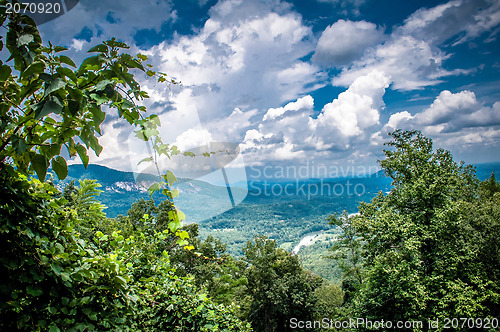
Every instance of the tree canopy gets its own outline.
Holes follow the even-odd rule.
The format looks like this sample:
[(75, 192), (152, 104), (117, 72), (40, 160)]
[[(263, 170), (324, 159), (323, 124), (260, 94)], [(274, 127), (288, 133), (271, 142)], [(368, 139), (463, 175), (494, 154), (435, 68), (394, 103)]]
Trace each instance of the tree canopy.
[(331, 221), (344, 228), (344, 237), (335, 249), (337, 257), (345, 260), (345, 284), (355, 285), (355, 294), (351, 301), (354, 313), (367, 319), (406, 320), (428, 320), (458, 317), (499, 317), (500, 290), (499, 273), (500, 261), (498, 239), (500, 228), (500, 198), (499, 185), (493, 176), (480, 184), (472, 167), (454, 162), (450, 152), (440, 149), (434, 151), (431, 139), (425, 137), (418, 131), (398, 131), (391, 134), (393, 140), (386, 144), (393, 149), (384, 150), (386, 158), (379, 162), (386, 175), (393, 179), (391, 191), (387, 194), (380, 193), (369, 203), (361, 203), (358, 216), (338, 218), (331, 216)]

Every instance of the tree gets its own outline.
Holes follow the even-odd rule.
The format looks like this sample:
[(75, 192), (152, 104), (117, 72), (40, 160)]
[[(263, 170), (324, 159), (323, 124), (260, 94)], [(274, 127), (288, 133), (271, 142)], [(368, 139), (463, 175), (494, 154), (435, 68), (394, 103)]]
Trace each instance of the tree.
[(351, 219), (349, 228), (360, 247), (363, 262), (362, 283), (357, 289), (354, 312), (360, 317), (375, 320), (423, 320), (450, 317), (498, 317), (500, 286), (498, 276), (499, 256), (488, 250), (498, 250), (498, 244), (490, 234), (498, 234), (499, 221), (498, 208), (498, 194), (488, 188), (499, 188), (493, 177), (480, 185), (472, 167), (455, 163), (450, 152), (440, 149), (433, 151), (432, 141), (417, 131), (398, 131), (391, 133), (392, 139), (388, 144), (393, 150), (384, 150), (386, 158), (380, 162), (381, 167), (393, 181), (391, 191), (386, 195), (380, 193), (369, 203), (362, 203), (359, 208), (360, 215)]
[(312, 320), (315, 314), (316, 302), (315, 289), (322, 285), (322, 280), (311, 273), (302, 269), (297, 256), (292, 255), (284, 250), (277, 247), (276, 242), (263, 236), (257, 236), (254, 243), (249, 241), (244, 249), (245, 259), (250, 265), (246, 272), (248, 283), (246, 293), (249, 297), (246, 307), (246, 316), (256, 331), (290, 331), (289, 321), (292, 317), (301, 320)]
[[(0, 63), (0, 272), (4, 277), (0, 286), (0, 330), (39, 330), (58, 331), (62, 330), (203, 331), (247, 331), (250, 327), (235, 317), (234, 308), (215, 304), (188, 278), (180, 278), (174, 274), (165, 247), (174, 235), (178, 245), (186, 246), (187, 232), (179, 230), (182, 214), (170, 206), (168, 224), (148, 232), (127, 228), (130, 236), (124, 237), (114, 223), (103, 222), (103, 206), (96, 198), (99, 185), (92, 181), (80, 181), (80, 187), (71, 186), (61, 194), (45, 176), (50, 165), (60, 180), (68, 174), (66, 161), (61, 151), (64, 146), (70, 156), (78, 155), (86, 168), (89, 160), (87, 150), (91, 148), (98, 156), (102, 149), (97, 137), (105, 117), (104, 107), (117, 110), (119, 116), (138, 128), (137, 137), (150, 142), (157, 154), (168, 155), (178, 153), (177, 149), (163, 143), (158, 135), (159, 118), (155, 115), (144, 116), (145, 108), (135, 103), (147, 97), (130, 71), (136, 69), (165, 82), (165, 75), (143, 67), (146, 56), (119, 53), (129, 47), (114, 38), (90, 49), (95, 55), (85, 59), (78, 69), (72, 60), (63, 54), (64, 48), (51, 45), (44, 47), (34, 22), (27, 16), (6, 13), (5, 0), (0, 0), (0, 23), (7, 31), (6, 46), (14, 65)], [(168, 171), (164, 178), (168, 185), (156, 183), (150, 188), (150, 192), (160, 191), (170, 199), (176, 194), (169, 189), (176, 178)], [(142, 215), (142, 224), (155, 222), (147, 215)], [(93, 232), (94, 226), (108, 232)], [(0, 51), (5, 46), (0, 39)]]

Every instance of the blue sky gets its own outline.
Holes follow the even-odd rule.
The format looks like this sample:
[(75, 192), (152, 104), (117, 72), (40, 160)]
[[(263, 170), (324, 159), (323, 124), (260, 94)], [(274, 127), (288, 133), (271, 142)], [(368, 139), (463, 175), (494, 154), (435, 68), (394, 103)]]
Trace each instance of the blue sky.
[[(39, 26), (45, 41), (67, 46), (74, 57), (84, 59), (87, 49), (103, 40), (116, 37), (132, 46), (131, 52), (147, 54), (158, 69), (181, 81), (183, 85), (170, 88), (147, 80), (144, 74), (137, 76), (152, 98), (145, 103), (149, 111), (160, 115), (165, 141), (175, 143), (182, 149), (190, 149), (214, 141), (239, 143), (242, 157), (232, 166), (302, 165), (308, 161), (317, 165), (373, 165), (381, 155), (387, 133), (397, 128), (422, 130), (437, 146), (451, 150), (456, 159), (472, 163), (500, 161), (500, 2), (481, 0), (432, 1), (318, 0), (275, 1), (240, 0), (220, 1), (195, 0), (153, 1), (81, 0), (76, 7), (60, 18)], [(131, 170), (148, 152), (133, 137), (130, 129), (111, 112), (103, 126), (103, 153), (92, 161), (118, 169)]]

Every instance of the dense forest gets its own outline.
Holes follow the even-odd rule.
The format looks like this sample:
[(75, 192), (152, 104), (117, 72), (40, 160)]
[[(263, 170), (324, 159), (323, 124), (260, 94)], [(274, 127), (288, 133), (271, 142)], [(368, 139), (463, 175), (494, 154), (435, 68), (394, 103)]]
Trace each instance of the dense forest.
[[(93, 179), (71, 182), (59, 191), (47, 171), (61, 180), (68, 176), (67, 156), (80, 158), (84, 166), (89, 165), (88, 150), (101, 152), (98, 137), (105, 114), (103, 107), (116, 111), (123, 121), (136, 129), (138, 139), (151, 142), (156, 154), (168, 156), (183, 152), (161, 141), (157, 129), (160, 124), (157, 116), (148, 114), (139, 101), (149, 97), (134, 78), (133, 71), (141, 71), (161, 83), (176, 84), (147, 65), (147, 57), (140, 54), (135, 57), (127, 53), (127, 45), (115, 40), (109, 40), (88, 50), (93, 54), (78, 66), (65, 54), (63, 47), (43, 44), (35, 24), (28, 16), (7, 14), (2, 0), (0, 24), (8, 31), (0, 44), (11, 55), (6, 63), (0, 63), (0, 247), (0, 330), (11, 331), (287, 331), (297, 329), (307, 331), (331, 331), (408, 329), (417, 331), (440, 330), (497, 329), (500, 307), (500, 185), (494, 175), (482, 182), (477, 178), (474, 168), (454, 161), (450, 152), (434, 148), (431, 140), (417, 131), (396, 131), (390, 134), (380, 166), (393, 183), (389, 192), (380, 192), (371, 200), (360, 204), (356, 215), (332, 213), (324, 222), (334, 231), (333, 245), (322, 248), (335, 275), (329, 281), (305, 268), (299, 257), (280, 247), (275, 240), (259, 234), (247, 243), (238, 257), (227, 252), (227, 244), (212, 236), (201, 237), (197, 223), (183, 225), (184, 214), (173, 205), (175, 175), (169, 172), (149, 188), (149, 194), (167, 197), (160, 203), (143, 199), (134, 202), (126, 214), (109, 218), (99, 197), (101, 185)], [(213, 221), (230, 226), (230, 222), (218, 217)], [(314, 208), (308, 201), (303, 207), (304, 213)]]

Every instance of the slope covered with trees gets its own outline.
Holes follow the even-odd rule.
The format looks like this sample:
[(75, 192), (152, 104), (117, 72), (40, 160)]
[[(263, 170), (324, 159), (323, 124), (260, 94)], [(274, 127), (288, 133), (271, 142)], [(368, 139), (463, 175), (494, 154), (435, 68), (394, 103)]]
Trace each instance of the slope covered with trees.
[(499, 256), (500, 216), (500, 186), (493, 175), (483, 182), (479, 182), (472, 167), (456, 163), (449, 152), (441, 149), (433, 150), (432, 141), (416, 131), (396, 131), (387, 145), (393, 149), (384, 150), (386, 158), (380, 162), (382, 168), (393, 181), (392, 190), (386, 195), (380, 193), (369, 203), (362, 203), (359, 208), (360, 214), (349, 218), (345, 215), (330, 217), (331, 222), (343, 228), (343, 235), (333, 249), (336, 258), (341, 260), (344, 271), (342, 283), (346, 296), (346, 304), (354, 317), (365, 317), (372, 320), (417, 320), (425, 322), (438, 319), (441, 329), (448, 318), (482, 318), (481, 322), (466, 321), (474, 327), (488, 321), (497, 323), (489, 324), (490, 329), (498, 325), (500, 302)]

